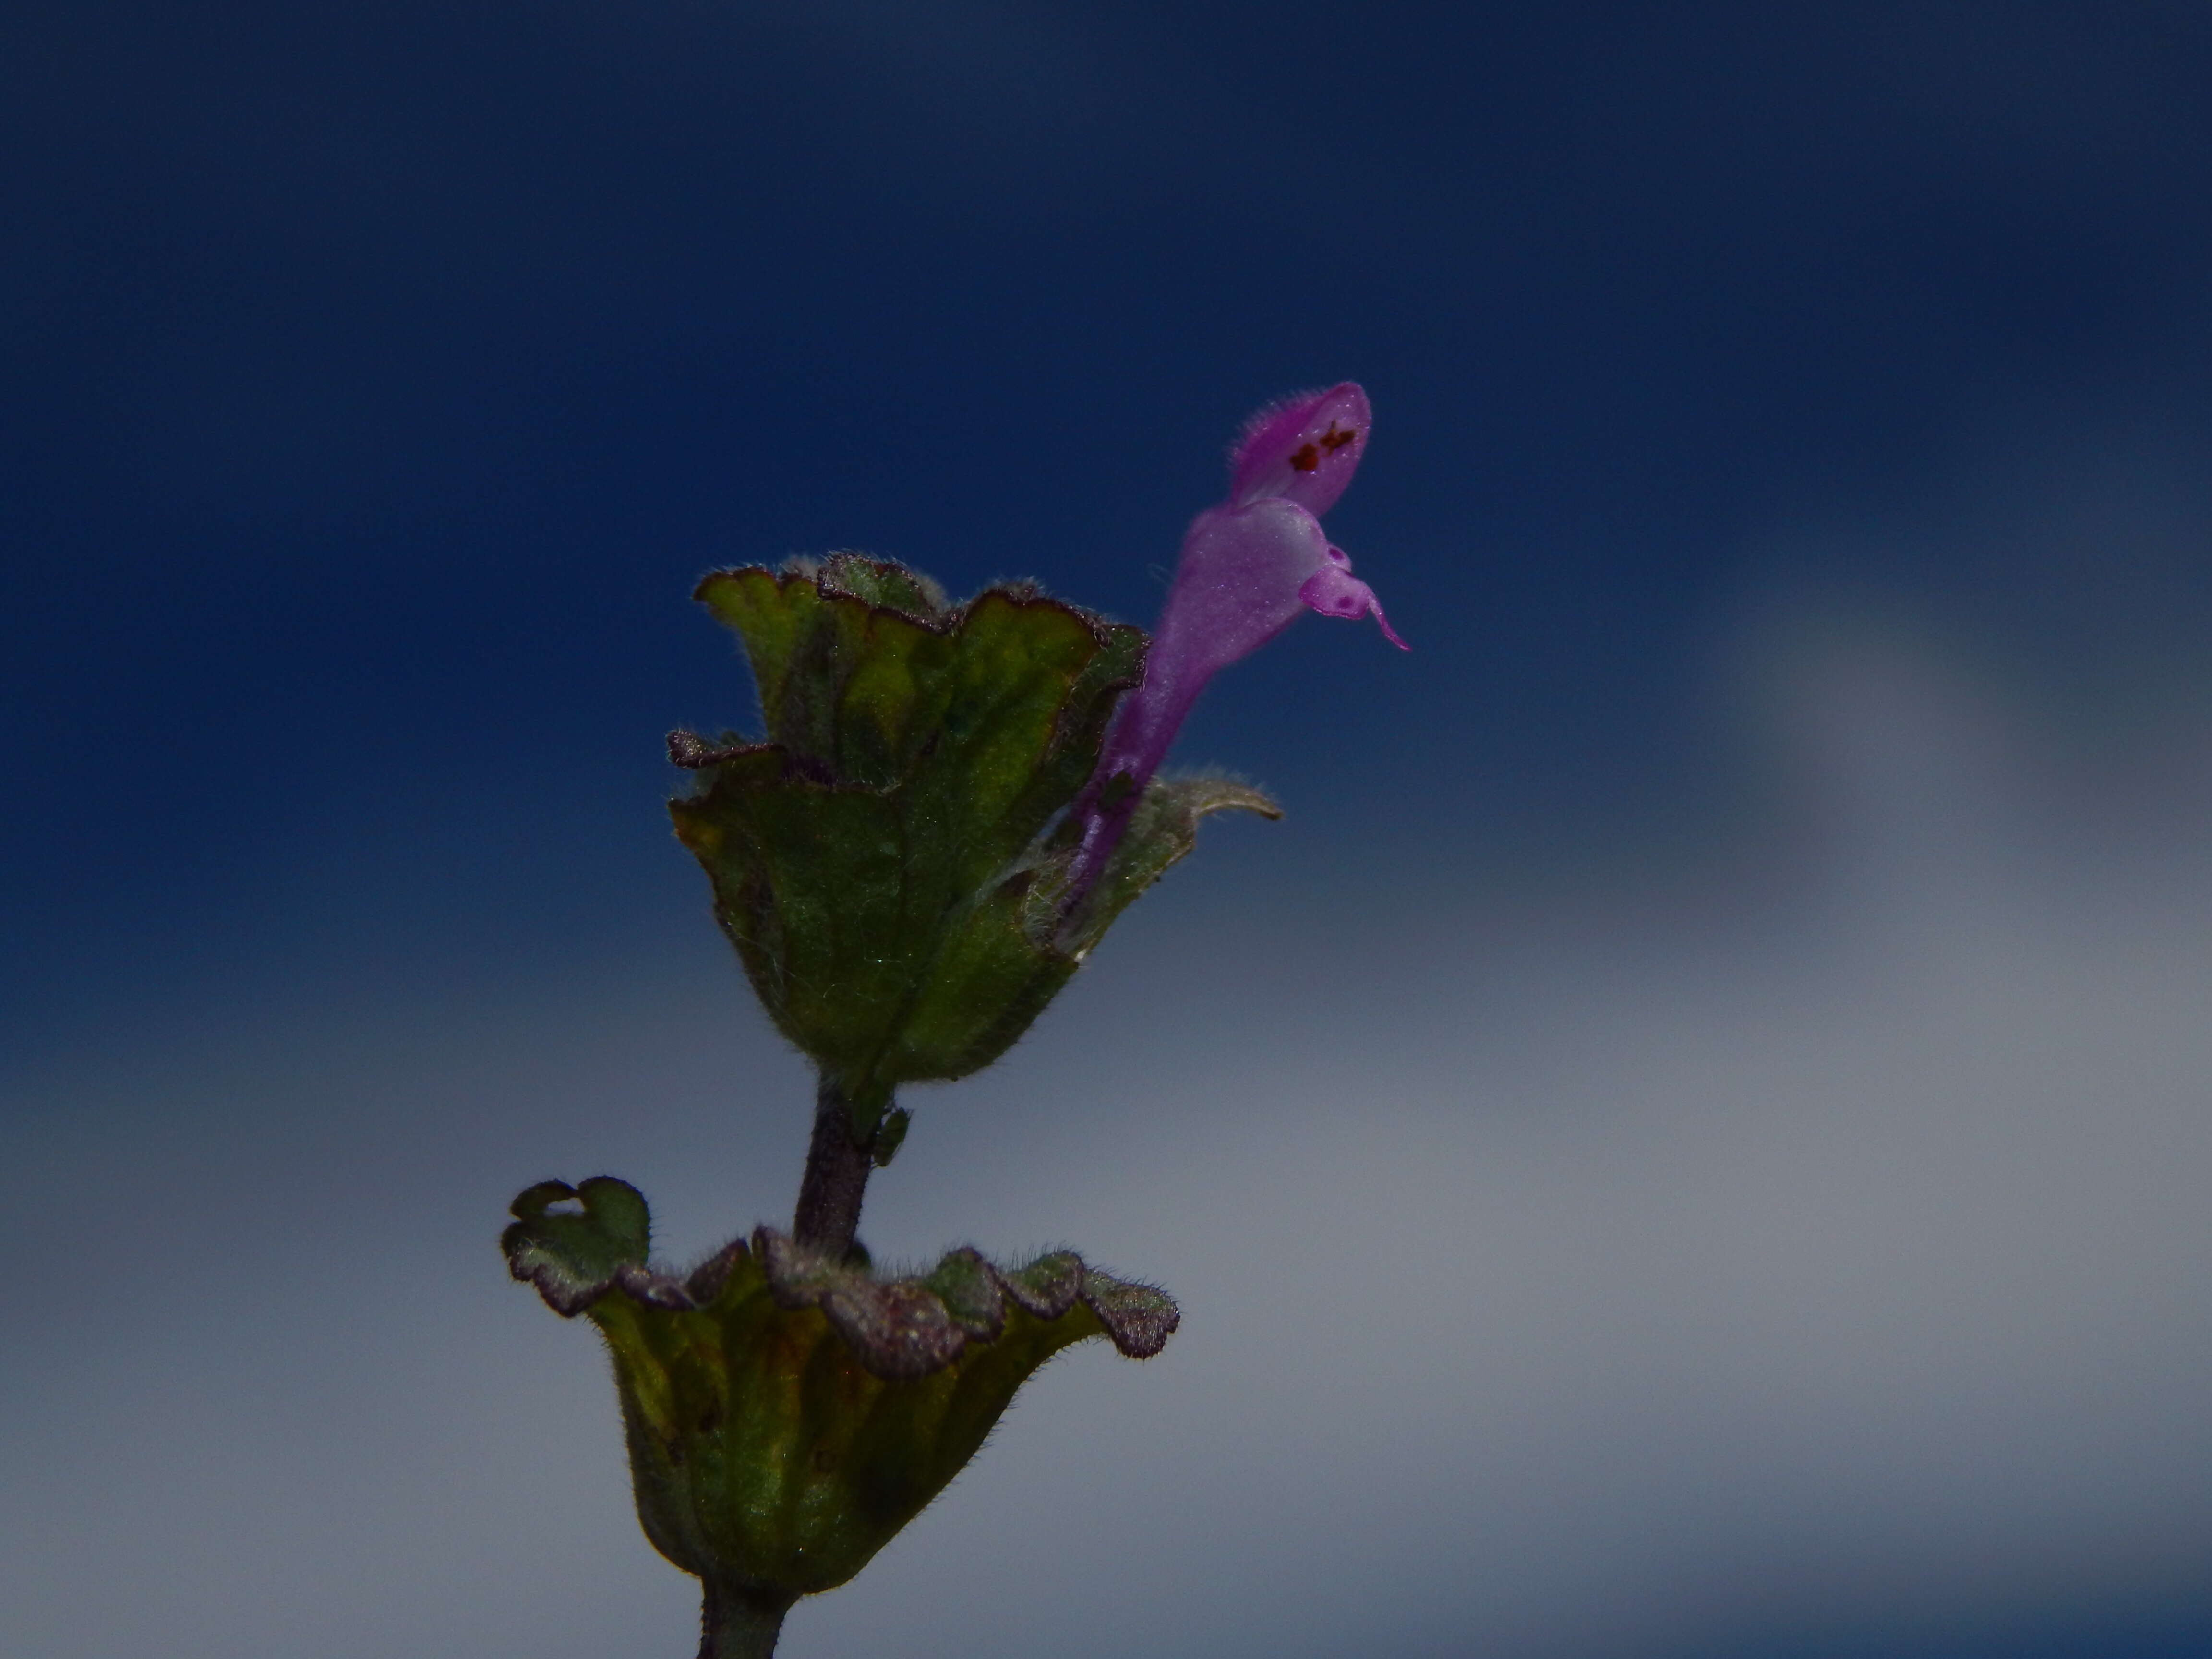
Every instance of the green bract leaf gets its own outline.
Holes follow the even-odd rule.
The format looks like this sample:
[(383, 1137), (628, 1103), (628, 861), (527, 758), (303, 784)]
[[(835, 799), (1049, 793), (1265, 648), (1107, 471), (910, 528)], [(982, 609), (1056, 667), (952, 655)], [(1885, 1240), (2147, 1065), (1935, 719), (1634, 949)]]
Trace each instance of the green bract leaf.
[[(646, 1203), (633, 1188), (603, 1177), (574, 1189), (549, 1182), (522, 1194), (504, 1242), (514, 1276), (535, 1283), (557, 1312), (586, 1315), (604, 1334), (614, 1360), (641, 1522), (655, 1547), (678, 1567), (771, 1607), (844, 1583), (959, 1473), (1026, 1379), (1060, 1348), (1102, 1334), (1133, 1358), (1156, 1354), (1178, 1322), (1174, 1304), (1160, 1291), (1097, 1273), (1072, 1252), (1054, 1252), (1012, 1270), (999, 1268), (971, 1249), (952, 1251), (926, 1277), (880, 1279), (865, 1266), (814, 1255), (768, 1229), (723, 1248), (688, 1276), (654, 1272), (643, 1263)], [(548, 1214), (550, 1204), (573, 1196), (584, 1205), (580, 1215)]]
[(1051, 885), (1055, 866), (1042, 836), (1090, 778), (1115, 699), (1141, 678), (1145, 635), (1012, 584), (948, 609), (930, 583), (896, 565), (842, 554), (823, 563), (717, 572), (702, 581), (697, 597), (740, 635), (755, 675), (767, 728), (764, 743), (713, 745), (686, 732), (671, 737), (671, 757), (701, 771), (696, 793), (671, 804), (678, 833), (712, 878), (718, 916), (774, 1020), (866, 1115), (879, 1110), (901, 1083), (961, 1077), (994, 1059), (1023, 1032), (1072, 973), (1078, 959), (1038, 921), (1034, 888)]

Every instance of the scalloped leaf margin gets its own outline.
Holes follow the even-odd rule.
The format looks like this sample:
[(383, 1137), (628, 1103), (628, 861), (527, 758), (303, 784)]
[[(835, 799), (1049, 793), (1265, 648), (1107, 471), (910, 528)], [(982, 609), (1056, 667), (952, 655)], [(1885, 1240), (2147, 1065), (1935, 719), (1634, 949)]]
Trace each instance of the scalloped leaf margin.
[(1165, 1291), (1091, 1268), (1073, 1250), (1046, 1252), (1016, 1267), (1001, 1267), (970, 1247), (953, 1249), (927, 1274), (881, 1279), (867, 1267), (820, 1255), (765, 1225), (722, 1247), (686, 1273), (650, 1267), (650, 1214), (638, 1189), (614, 1177), (599, 1176), (572, 1187), (558, 1180), (538, 1183), (518, 1196), (501, 1243), (513, 1278), (533, 1285), (549, 1306), (565, 1318), (589, 1312), (603, 1297), (617, 1292), (641, 1307), (672, 1312), (704, 1311), (732, 1291), (762, 1287), (787, 1312), (817, 1308), (866, 1370), (886, 1381), (915, 1380), (953, 1365), (974, 1344), (992, 1342), (1003, 1333), (1009, 1308), (1053, 1323), (1080, 1310), (1123, 1356), (1137, 1359), (1157, 1356), (1180, 1324), (1180, 1310)]

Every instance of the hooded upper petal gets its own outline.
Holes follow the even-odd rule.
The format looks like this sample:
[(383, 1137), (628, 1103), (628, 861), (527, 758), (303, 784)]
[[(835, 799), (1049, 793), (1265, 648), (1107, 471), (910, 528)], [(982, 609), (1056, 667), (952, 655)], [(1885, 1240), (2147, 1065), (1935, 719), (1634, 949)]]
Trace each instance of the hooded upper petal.
[(1250, 419), (1233, 455), (1230, 506), (1244, 507), (1266, 497), (1280, 497), (1294, 501), (1318, 518), (1334, 505), (1348, 484), (1366, 447), (1371, 419), (1367, 395), (1358, 383), (1346, 382), (1322, 392), (1302, 394), (1266, 409)]

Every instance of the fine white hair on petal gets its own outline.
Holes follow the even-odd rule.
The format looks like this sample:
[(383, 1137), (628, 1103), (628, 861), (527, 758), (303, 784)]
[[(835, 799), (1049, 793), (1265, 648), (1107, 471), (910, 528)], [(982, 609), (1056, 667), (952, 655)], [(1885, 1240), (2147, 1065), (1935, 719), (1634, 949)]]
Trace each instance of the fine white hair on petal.
[(1297, 406), (1318, 400), (1334, 388), (1331, 386), (1317, 386), (1305, 389), (1275, 398), (1256, 410), (1243, 422), (1227, 451), (1232, 467), (1241, 459), (1247, 447), (1271, 423)]

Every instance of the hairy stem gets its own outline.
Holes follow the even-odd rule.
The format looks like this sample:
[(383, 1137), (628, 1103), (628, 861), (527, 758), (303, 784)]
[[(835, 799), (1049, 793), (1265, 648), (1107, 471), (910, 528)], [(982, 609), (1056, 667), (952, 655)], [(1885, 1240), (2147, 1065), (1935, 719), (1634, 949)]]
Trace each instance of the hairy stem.
[(704, 1587), (702, 1642), (697, 1659), (768, 1659), (773, 1655), (789, 1601), (781, 1597), (764, 1598), (738, 1589), (718, 1586), (709, 1581)]
[(850, 1105), (838, 1089), (826, 1079), (820, 1085), (811, 1144), (793, 1223), (793, 1237), (797, 1243), (831, 1255), (842, 1255), (854, 1243), (867, 1180), (873, 1166), (872, 1147), (855, 1140)]

